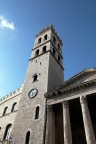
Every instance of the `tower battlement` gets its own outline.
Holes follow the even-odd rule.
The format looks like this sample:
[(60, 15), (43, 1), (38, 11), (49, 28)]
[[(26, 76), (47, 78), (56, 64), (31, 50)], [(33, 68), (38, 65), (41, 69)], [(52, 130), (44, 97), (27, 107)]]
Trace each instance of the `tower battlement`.
[(50, 29), (54, 32), (57, 37), (62, 45), (63, 45), (62, 40), (56, 31), (53, 25), (51, 23), (50, 25), (42, 29), (36, 36), (37, 37), (44, 33)]

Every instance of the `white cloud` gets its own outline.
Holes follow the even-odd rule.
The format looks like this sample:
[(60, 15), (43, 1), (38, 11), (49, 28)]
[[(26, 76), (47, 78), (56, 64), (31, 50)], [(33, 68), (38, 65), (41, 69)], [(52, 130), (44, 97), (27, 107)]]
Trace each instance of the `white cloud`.
[(0, 28), (2, 29), (7, 28), (11, 30), (14, 30), (15, 28), (14, 23), (13, 22), (9, 22), (4, 16), (0, 16)]

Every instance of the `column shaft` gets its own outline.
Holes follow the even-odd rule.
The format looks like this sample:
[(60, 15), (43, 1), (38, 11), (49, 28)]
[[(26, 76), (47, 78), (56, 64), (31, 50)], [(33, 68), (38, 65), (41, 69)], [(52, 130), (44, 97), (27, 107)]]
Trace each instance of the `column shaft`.
[(63, 104), (63, 119), (64, 133), (64, 144), (72, 144), (72, 139), (71, 128), (70, 119), (69, 108), (68, 101), (64, 101)]
[(45, 144), (55, 144), (55, 125), (54, 116), (55, 118), (52, 108), (52, 106), (47, 106), (47, 114), (46, 127), (46, 131)]
[(83, 96), (84, 97), (80, 97), (81, 108), (82, 110), (83, 121), (85, 130), (86, 140), (87, 144), (96, 144), (96, 142), (93, 129), (91, 120), (88, 107), (86, 98)]

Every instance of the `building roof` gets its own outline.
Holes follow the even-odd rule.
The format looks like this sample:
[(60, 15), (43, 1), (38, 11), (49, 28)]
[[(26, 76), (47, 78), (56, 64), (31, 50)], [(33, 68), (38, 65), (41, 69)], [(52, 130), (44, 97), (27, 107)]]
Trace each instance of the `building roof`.
[(90, 68), (92, 69), (88, 69), (84, 70), (77, 74), (72, 77), (63, 83), (59, 85), (59, 86), (55, 88), (51, 91), (47, 92), (45, 95), (45, 97), (49, 97), (51, 94), (51, 96), (56, 94), (57, 93), (61, 93), (63, 90), (63, 92), (66, 91), (73, 89), (77, 87), (79, 87), (83, 85), (87, 85), (93, 83), (93, 82), (96, 83), (96, 68)]

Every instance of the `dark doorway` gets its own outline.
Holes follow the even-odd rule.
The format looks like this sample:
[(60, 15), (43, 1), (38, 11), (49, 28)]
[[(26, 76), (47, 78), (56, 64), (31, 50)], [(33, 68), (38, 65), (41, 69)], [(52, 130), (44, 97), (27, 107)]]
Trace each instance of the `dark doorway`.
[(69, 103), (70, 119), (71, 123), (72, 135), (72, 144), (86, 144), (86, 141), (84, 128), (83, 121), (82, 113), (80, 104), (80, 100), (78, 99), (74, 99), (76, 100), (70, 100)]

